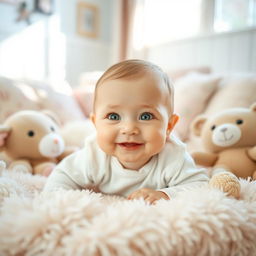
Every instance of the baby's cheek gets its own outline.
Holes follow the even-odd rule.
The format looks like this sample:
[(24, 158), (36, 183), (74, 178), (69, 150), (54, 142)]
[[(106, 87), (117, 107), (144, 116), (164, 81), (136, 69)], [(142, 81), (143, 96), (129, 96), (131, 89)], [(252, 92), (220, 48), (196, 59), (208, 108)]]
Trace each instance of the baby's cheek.
[(103, 151), (108, 154), (111, 154), (113, 149), (114, 141), (112, 137), (111, 139), (111, 136), (105, 133), (98, 133), (97, 136), (97, 140), (98, 144)]
[(162, 128), (155, 129), (157, 128), (153, 129), (150, 129), (150, 127), (147, 131), (146, 129), (145, 135), (149, 138), (147, 139), (152, 140), (155, 142), (157, 142), (157, 141), (155, 140), (160, 140), (158, 141), (160, 144), (161, 141), (165, 141), (166, 135), (166, 129), (165, 129), (161, 127)]
[(165, 133), (161, 131), (157, 131), (159, 132), (152, 133), (151, 140), (152, 145), (155, 149), (157, 151), (156, 153), (160, 152), (163, 148), (165, 144), (166, 140), (166, 133)]
[(105, 146), (103, 145), (107, 143), (107, 136), (106, 136), (102, 133), (97, 133), (97, 141), (100, 146), (100, 147)]

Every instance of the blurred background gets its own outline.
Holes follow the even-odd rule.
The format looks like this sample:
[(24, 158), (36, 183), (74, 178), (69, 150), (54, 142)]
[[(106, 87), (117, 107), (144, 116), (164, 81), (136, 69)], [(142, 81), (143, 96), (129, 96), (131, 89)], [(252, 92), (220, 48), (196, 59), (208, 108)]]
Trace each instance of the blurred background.
[(72, 87), (77, 85), (84, 72), (95, 72), (104, 70), (115, 62), (129, 58), (140, 58), (152, 61), (161, 66), (166, 71), (198, 67), (206, 67), (215, 72), (222, 72), (227, 73), (241, 71), (251, 72), (256, 71), (256, 0), (88, 0), (84, 1), (70, 0), (0, 0), (0, 75), (16, 78), (45, 79), (62, 79), (67, 81)]
[(174, 83), (175, 89), (174, 100), (175, 98), (174, 111), (181, 117), (173, 132), (182, 140), (186, 142), (190, 151), (201, 148), (201, 141), (190, 130), (193, 120), (199, 115), (211, 116), (225, 109), (235, 107), (250, 107), (256, 100), (256, 0), (0, 0), (0, 124), (17, 111), (29, 109), (40, 111), (46, 109), (51, 111), (57, 115), (62, 126), (62, 134), (67, 145), (82, 147), (84, 139), (94, 130), (88, 117), (92, 111), (95, 84), (103, 71), (113, 64), (122, 60), (133, 58), (139, 58), (151, 61), (160, 66), (167, 73)]

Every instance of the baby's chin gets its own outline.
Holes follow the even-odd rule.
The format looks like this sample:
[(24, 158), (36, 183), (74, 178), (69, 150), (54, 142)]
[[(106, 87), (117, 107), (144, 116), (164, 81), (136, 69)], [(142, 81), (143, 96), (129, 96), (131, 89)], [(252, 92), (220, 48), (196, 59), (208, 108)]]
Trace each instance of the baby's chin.
[(138, 170), (142, 168), (144, 166), (150, 161), (152, 157), (150, 157), (142, 161), (141, 159), (138, 159), (138, 161), (136, 161), (133, 159), (121, 159), (117, 157), (117, 158), (119, 162), (123, 167), (123, 168), (133, 170)]

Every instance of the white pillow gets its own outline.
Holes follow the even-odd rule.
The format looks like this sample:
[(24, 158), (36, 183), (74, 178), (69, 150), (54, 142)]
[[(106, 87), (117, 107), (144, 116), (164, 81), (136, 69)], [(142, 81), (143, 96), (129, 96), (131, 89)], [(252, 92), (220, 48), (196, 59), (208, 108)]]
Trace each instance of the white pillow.
[(256, 74), (254, 75), (234, 75), (230, 77), (223, 79), (221, 83), (222, 87), (218, 90), (209, 103), (205, 112), (206, 115), (211, 115), (228, 108), (239, 107), (250, 107), (252, 103), (256, 102)]
[(217, 89), (220, 78), (212, 75), (196, 73), (191, 73), (177, 80), (174, 85), (175, 89), (174, 100), (174, 112), (179, 115), (180, 118), (174, 130), (180, 138), (184, 141), (189, 138), (189, 130), (190, 124), (195, 117), (200, 114), (204, 111), (209, 100), (214, 93)]

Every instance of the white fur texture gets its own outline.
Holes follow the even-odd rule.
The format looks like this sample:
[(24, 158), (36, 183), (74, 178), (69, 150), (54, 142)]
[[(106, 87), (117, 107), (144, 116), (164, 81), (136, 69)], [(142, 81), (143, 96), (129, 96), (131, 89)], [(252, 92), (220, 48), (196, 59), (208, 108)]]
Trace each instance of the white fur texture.
[[(32, 175), (29, 173), (17, 172), (15, 171), (1, 170), (0, 175), (0, 206), (6, 198), (11, 196), (13, 195), (29, 197), (33, 197), (34, 195), (39, 193), (42, 189), (45, 183), (46, 179), (46, 177), (39, 175)], [(0, 166), (2, 162), (3, 161), (0, 161)]]
[(256, 255), (256, 182), (241, 180), (241, 199), (237, 200), (227, 197), (221, 192), (207, 187), (182, 193), (175, 199), (168, 201), (160, 201), (155, 205), (148, 205), (143, 200), (130, 201), (117, 197), (105, 196), (87, 191), (62, 191), (46, 194), (39, 194), (46, 179), (28, 174), (12, 174), (4, 172), (0, 181), (0, 185), (9, 184), (9, 188), (16, 192), (2, 197), (2, 202), (0, 213), (0, 255), (65, 255), (108, 256), (113, 255), (128, 256), (189, 255), (193, 256), (252, 255)]

